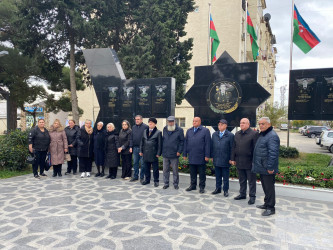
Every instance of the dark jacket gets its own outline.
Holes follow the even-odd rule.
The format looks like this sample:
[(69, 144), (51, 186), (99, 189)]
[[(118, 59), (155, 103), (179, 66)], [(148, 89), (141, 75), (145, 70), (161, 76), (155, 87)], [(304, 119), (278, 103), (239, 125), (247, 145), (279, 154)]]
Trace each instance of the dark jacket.
[(163, 157), (168, 158), (177, 158), (177, 152), (181, 154), (182, 154), (184, 145), (184, 134), (183, 129), (176, 125), (176, 127), (174, 131), (168, 131), (167, 126), (164, 127), (163, 132), (163, 146), (162, 153)]
[(94, 152), (98, 151), (96, 150), (100, 150), (104, 151), (105, 144), (106, 130), (103, 129), (99, 130), (95, 129), (97, 130), (94, 130)]
[(217, 131), (213, 133), (211, 143), (211, 158), (213, 158), (213, 165), (216, 167), (230, 167), (230, 163), (229, 163), (232, 150), (232, 148), (234, 140), (234, 135), (226, 129), (221, 139), (219, 135), (220, 131)]
[(143, 153), (143, 158), (144, 162), (154, 162), (159, 160), (156, 156), (156, 155), (160, 156), (162, 151), (162, 132), (160, 131), (155, 127), (152, 132), (150, 136), (149, 135), (149, 129), (146, 129), (142, 137), (141, 143), (140, 146), (140, 153)]
[(50, 143), (50, 138), (48, 130), (45, 128), (44, 127), (44, 132), (41, 131), (37, 125), (35, 128), (31, 129), (31, 130), (28, 137), (29, 145), (32, 144), (32, 148), (36, 151), (48, 151)]
[(210, 153), (211, 141), (210, 131), (206, 128), (202, 126), (199, 126), (195, 134), (194, 131), (194, 127), (193, 127), (188, 130), (187, 131), (184, 144), (184, 149), (183, 156), (188, 157), (189, 161), (189, 164), (198, 165), (206, 164), (205, 159), (205, 157), (210, 157)]
[(68, 147), (69, 153), (70, 155), (77, 156), (78, 139), (80, 135), (80, 127), (77, 125), (76, 125), (72, 128), (71, 129), (68, 125), (65, 129), (65, 132), (67, 137), (68, 145), (73, 145), (73, 147)]
[(118, 140), (118, 136), (113, 130), (112, 132), (108, 132), (106, 133), (105, 146), (105, 167), (111, 168), (115, 168), (119, 166), (120, 164), (120, 158), (118, 153), (118, 149), (120, 146)]
[(126, 155), (131, 153), (129, 151), (131, 147), (132, 149), (132, 133), (131, 129), (124, 130), (122, 128), (119, 134), (119, 144), (122, 149), (121, 154), (122, 154)]
[(90, 135), (86, 132), (84, 124), (80, 129), (80, 135), (78, 139), (78, 157), (80, 157), (93, 158), (94, 140), (94, 133), (90, 134)]
[(258, 132), (253, 130), (250, 128), (245, 131), (239, 130), (241, 131), (236, 132), (234, 139), (233, 150), (232, 148), (231, 159), (232, 161), (236, 161), (236, 165), (238, 169), (251, 169), (252, 167), (253, 153), (259, 134)]
[(269, 175), (268, 170), (274, 170), (274, 174), (278, 173), (279, 158), (279, 154), (280, 140), (278, 136), (271, 126), (265, 131), (260, 133), (254, 150), (253, 157), (253, 163), (252, 172), (261, 174), (265, 175)]
[(131, 133), (132, 139), (133, 147), (140, 147), (141, 140), (144, 132), (147, 128), (148, 130), (148, 125), (147, 125), (143, 123), (142, 124), (138, 126), (139, 125), (134, 125), (132, 128), (132, 135)]

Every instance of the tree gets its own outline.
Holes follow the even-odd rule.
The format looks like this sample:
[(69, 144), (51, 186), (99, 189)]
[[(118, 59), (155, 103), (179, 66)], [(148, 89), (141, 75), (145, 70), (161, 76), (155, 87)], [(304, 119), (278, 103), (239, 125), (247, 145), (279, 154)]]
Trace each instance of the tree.
[(259, 114), (260, 117), (269, 117), (271, 122), (272, 126), (277, 126), (278, 124), (279, 119), (284, 118), (286, 117), (287, 111), (284, 107), (279, 107), (279, 105), (275, 103), (275, 104), (272, 105), (266, 102), (264, 110), (262, 110)]

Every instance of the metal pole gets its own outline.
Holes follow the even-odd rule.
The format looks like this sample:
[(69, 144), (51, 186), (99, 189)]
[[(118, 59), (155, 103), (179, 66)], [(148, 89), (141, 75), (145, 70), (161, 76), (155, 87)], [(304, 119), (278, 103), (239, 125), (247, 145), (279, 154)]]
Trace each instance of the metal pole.
[[(290, 60), (289, 77), (289, 84), (290, 82), (290, 72), (292, 69), (292, 63), (293, 45), (293, 36), (294, 28), (293, 30), (294, 14), (294, 0), (292, 0), (291, 17), (291, 33), (290, 50)], [(289, 147), (290, 143), (290, 121), (288, 118), (288, 122), (287, 139), (287, 147)]]
[(209, 4), (208, 19), (208, 37), (207, 52), (207, 65), (210, 65), (210, 49), (211, 45), (210, 32), (210, 22), (211, 8), (211, 4), (209, 1), (208, 6)]
[(244, 62), (246, 62), (247, 44), (247, 20), (248, 4), (246, 0), (245, 3), (245, 16), (244, 25), (245, 23), (244, 28)]

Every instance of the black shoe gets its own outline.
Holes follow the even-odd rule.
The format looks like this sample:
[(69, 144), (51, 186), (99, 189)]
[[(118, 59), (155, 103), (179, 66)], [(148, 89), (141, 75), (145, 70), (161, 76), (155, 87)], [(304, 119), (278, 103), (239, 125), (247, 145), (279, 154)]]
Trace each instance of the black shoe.
[(201, 187), (199, 193), (201, 194), (205, 193), (205, 190), (202, 188)]
[(104, 177), (106, 175), (102, 172), (100, 175), (100, 177)]
[(244, 196), (239, 195), (235, 197), (234, 196), (234, 200), (239, 200), (246, 199), (246, 197)]
[(143, 180), (142, 185), (146, 185), (150, 183), (151, 182), (145, 181), (144, 182)]
[(253, 205), (255, 202), (255, 197), (250, 197), (249, 201), (248, 202), (249, 205)]
[(59, 175), (57, 176), (62, 177), (62, 174), (60, 173), (57, 174)]
[(225, 191), (224, 193), (224, 197), (228, 197), (229, 196), (228, 191)]
[(57, 173), (53, 173), (52, 177), (56, 177), (57, 175)]
[(178, 187), (180, 186), (176, 185), (173, 187), (177, 190), (180, 188)]
[(268, 208), (264, 205), (257, 205), (256, 207), (260, 209), (266, 209)]
[(38, 175), (34, 175), (34, 178), (39, 178), (41, 177), (37, 174)]
[(134, 182), (139, 180), (136, 178), (132, 178), (131, 177), (130, 182)]
[(43, 174), (40, 174), (40, 176), (45, 176), (43, 177), (48, 176), (44, 173), (41, 173)]
[(169, 188), (169, 185), (165, 185), (164, 184), (163, 189), (165, 189)]
[(186, 191), (189, 191), (196, 190), (196, 186), (191, 186), (187, 188)]
[(140, 179), (140, 183), (143, 184), (144, 180), (145, 179)]
[(111, 178), (111, 177), (110, 173), (107, 177), (106, 175), (106, 179)]
[(267, 209), (262, 213), (262, 216), (269, 216), (275, 214), (275, 210)]
[(116, 179), (116, 177), (115, 176), (111, 176), (111, 179)]
[(98, 173), (94, 175), (96, 176), (94, 177), (98, 177), (102, 174)]
[[(65, 175), (69, 175), (71, 173), (69, 172), (65, 172)], [(74, 173), (73, 172), (73, 174), (74, 174)]]
[(221, 193), (221, 189), (217, 189), (211, 193), (214, 195), (220, 193)]
[(154, 182), (154, 187), (158, 187), (159, 186), (159, 182)]

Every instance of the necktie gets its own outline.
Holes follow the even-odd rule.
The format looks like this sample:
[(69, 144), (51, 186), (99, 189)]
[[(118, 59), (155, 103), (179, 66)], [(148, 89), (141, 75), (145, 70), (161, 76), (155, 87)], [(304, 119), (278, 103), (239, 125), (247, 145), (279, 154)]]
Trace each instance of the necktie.
[(197, 129), (198, 128), (194, 128), (194, 133), (196, 133)]
[(152, 130), (149, 130), (149, 136), (151, 136)]

